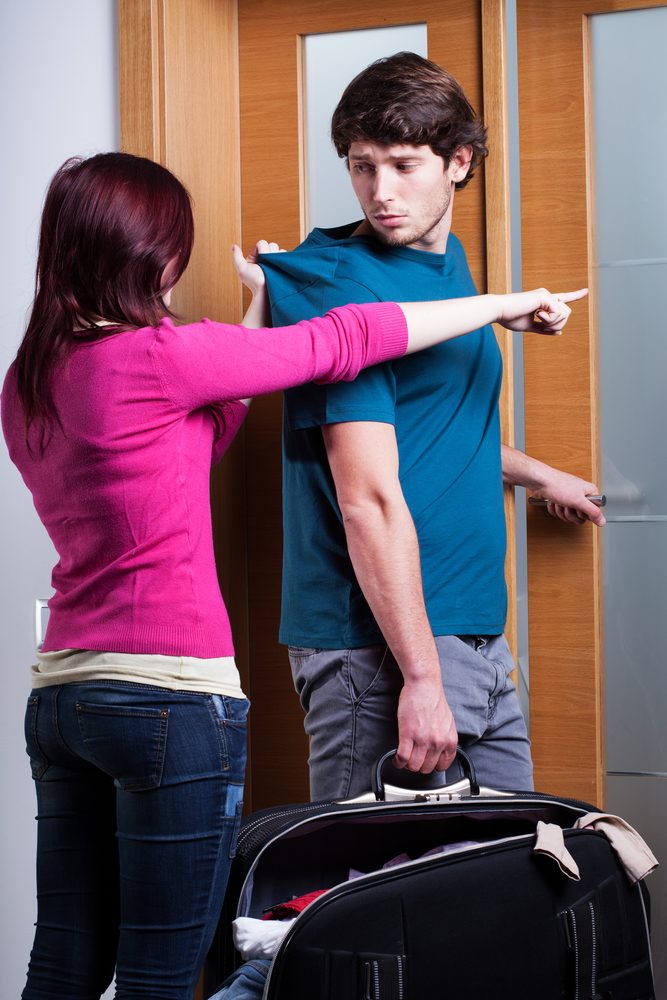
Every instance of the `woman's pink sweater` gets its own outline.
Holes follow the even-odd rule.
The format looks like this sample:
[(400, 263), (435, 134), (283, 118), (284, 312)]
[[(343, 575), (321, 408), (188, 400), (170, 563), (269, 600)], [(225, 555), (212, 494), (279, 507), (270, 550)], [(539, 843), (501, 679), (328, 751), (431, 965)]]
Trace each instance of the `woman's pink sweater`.
[(14, 365), (7, 374), (2, 395), (2, 426), (12, 460), (20, 471), (60, 558), (52, 573), (51, 613), (43, 650), (67, 648), (204, 657), (232, 656), (233, 645), (228, 617), (219, 590), (214, 559), (209, 492), (210, 466), (224, 453), (242, 423), (247, 408), (237, 400), (312, 381), (352, 380), (362, 368), (404, 354), (408, 331), (402, 311), (394, 304), (351, 305), (293, 327), (257, 330), (207, 321), (177, 327), (168, 319), (155, 328), (143, 328), (76, 343), (66, 361), (52, 374), (53, 395), (60, 421), (41, 456), (26, 447), (23, 412), (17, 396)]

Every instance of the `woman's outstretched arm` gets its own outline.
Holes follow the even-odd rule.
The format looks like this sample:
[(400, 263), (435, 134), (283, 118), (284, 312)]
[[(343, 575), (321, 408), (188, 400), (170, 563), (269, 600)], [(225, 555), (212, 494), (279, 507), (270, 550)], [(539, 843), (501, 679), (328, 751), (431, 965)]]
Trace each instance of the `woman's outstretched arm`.
[(434, 302), (398, 303), (408, 322), (408, 344), (407, 353), (412, 353), (475, 330), (489, 323), (498, 323), (512, 330), (550, 335), (557, 335), (561, 333), (571, 313), (568, 303), (587, 296), (587, 289), (555, 294), (541, 288), (531, 291), (498, 295), (491, 294)]

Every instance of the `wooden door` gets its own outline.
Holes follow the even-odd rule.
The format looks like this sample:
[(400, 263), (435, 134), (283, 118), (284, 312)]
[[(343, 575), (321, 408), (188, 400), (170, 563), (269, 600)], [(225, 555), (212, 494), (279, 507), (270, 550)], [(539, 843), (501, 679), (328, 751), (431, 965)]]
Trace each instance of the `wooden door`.
[[(533, 337), (524, 346), (526, 447), (527, 453), (599, 483), (600, 469), (598, 436), (597, 327), (594, 262), (590, 84), (589, 15), (665, 5), (648, 0), (517, 0), (521, 167), (523, 280), (525, 288), (548, 279), (558, 288), (591, 287), (587, 307), (576, 311), (568, 334), (555, 349)], [(552, 521), (540, 511), (529, 511), (528, 529), (529, 630), (532, 740), (538, 786), (601, 804), (604, 796), (603, 662), (601, 608), (601, 553), (603, 536), (590, 526), (576, 532)]]
[[(291, 5), (278, 0), (239, 0), (239, 51), (241, 127), (242, 221), (244, 245), (250, 248), (259, 237), (275, 240), (291, 249), (305, 236), (301, 67), (303, 37), (310, 34), (426, 22), (429, 56), (459, 79), (474, 107), (486, 115), (492, 152), (484, 170), (457, 199), (454, 229), (466, 248), (478, 288), (510, 289), (504, 84), (504, 6), (502, 2), (419, 0), (407, 6), (400, 0), (389, 0), (370, 8), (345, 0), (333, 4), (322, 0), (299, 0)], [(280, 597), (281, 548), (280, 447), (281, 399), (277, 396), (255, 401), (246, 429), (250, 683), (252, 707), (252, 806), (307, 798), (306, 748), (301, 711), (292, 687), (286, 651), (277, 644)], [(507, 376), (502, 403), (504, 440), (511, 444), (512, 412), (510, 339), (504, 331), (499, 332)], [(510, 641), (514, 636), (514, 562), (513, 499), (508, 496), (509, 544), (508, 575), (512, 605), (509, 622)]]

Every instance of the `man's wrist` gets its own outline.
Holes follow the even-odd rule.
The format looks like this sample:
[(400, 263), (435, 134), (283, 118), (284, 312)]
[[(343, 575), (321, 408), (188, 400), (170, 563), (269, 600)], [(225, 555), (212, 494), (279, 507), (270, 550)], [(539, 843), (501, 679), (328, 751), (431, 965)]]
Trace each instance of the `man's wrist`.
[(441, 668), (437, 652), (434, 658), (417, 662), (412, 662), (407, 666), (399, 662), (399, 664), (405, 685), (415, 685), (436, 683), (441, 683)]
[(547, 490), (550, 482), (550, 473), (554, 471), (546, 464), (523, 453), (512, 449), (511, 456), (511, 468), (503, 470), (512, 484), (520, 486), (532, 492)]

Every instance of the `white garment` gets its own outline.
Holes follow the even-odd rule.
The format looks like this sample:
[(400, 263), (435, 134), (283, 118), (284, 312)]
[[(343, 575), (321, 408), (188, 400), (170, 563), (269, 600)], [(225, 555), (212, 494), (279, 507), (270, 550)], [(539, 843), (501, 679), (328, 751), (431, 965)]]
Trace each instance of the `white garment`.
[(273, 958), (278, 950), (279, 945), (296, 918), (285, 920), (264, 920), (248, 917), (238, 917), (232, 923), (234, 945), (245, 961), (255, 958)]

